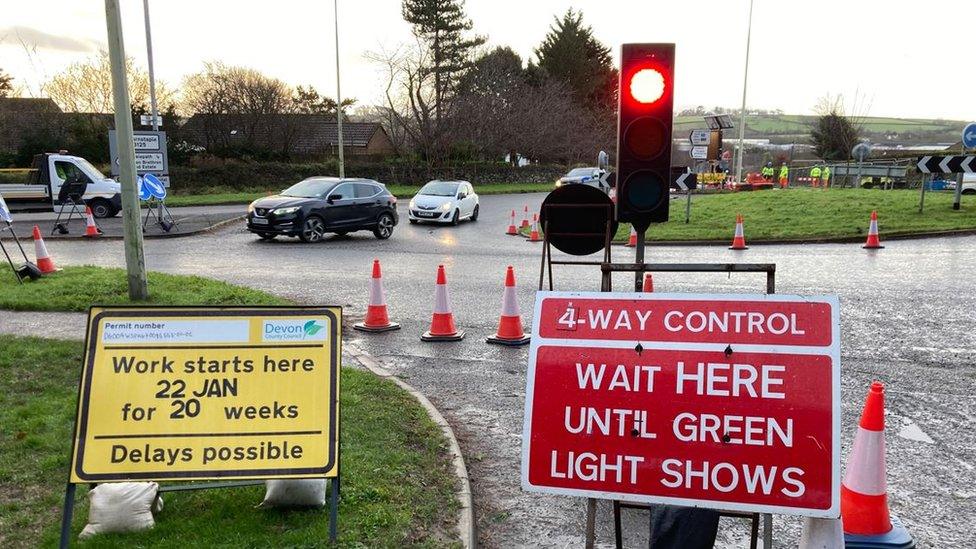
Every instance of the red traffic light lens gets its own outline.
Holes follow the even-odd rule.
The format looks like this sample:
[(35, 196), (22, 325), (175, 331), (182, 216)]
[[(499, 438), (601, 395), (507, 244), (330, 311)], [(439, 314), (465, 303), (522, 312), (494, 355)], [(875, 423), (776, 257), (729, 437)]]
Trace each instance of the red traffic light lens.
[(631, 97), (637, 102), (645, 104), (650, 104), (656, 102), (664, 95), (665, 87), (665, 80), (662, 74), (658, 70), (651, 68), (646, 68), (638, 71), (631, 77), (629, 88)]

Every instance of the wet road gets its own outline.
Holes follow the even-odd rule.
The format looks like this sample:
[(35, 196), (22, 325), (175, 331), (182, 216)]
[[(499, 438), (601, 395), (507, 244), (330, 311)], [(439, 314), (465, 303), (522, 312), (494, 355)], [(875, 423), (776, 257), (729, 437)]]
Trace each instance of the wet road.
[[(264, 289), (307, 303), (344, 305), (348, 320), (360, 319), (366, 307), (366, 285), (372, 258), (382, 260), (391, 318), (403, 325), (402, 331), (369, 337), (349, 331), (346, 342), (363, 349), (430, 397), (456, 430), (472, 477), (480, 541), (489, 546), (580, 546), (584, 514), (581, 500), (522, 493), (519, 484), (519, 459), (527, 350), (487, 346), (483, 340), (496, 329), (505, 265), (514, 265), (520, 279), (519, 295), (523, 313), (529, 313), (538, 280), (540, 245), (503, 235), (510, 210), (526, 204), (536, 210), (543, 194), (482, 197), (481, 220), (456, 227), (412, 226), (403, 221), (390, 241), (379, 241), (367, 232), (332, 238), (318, 245), (301, 245), (294, 240), (266, 243), (234, 226), (212, 235), (146, 242), (149, 269), (207, 276)], [(976, 515), (976, 278), (976, 237), (891, 241), (884, 250), (869, 253), (857, 245), (755, 246), (742, 253), (720, 247), (649, 247), (648, 262), (776, 262), (778, 293), (837, 294), (841, 298), (842, 334), (843, 453), (845, 461), (868, 384), (875, 378), (887, 383), (889, 497), (893, 508), (922, 547), (976, 547), (976, 534), (966, 518)], [(655, 290), (663, 292), (763, 292), (765, 275), (675, 274), (655, 275)], [(457, 324), (468, 332), (464, 342), (443, 344), (420, 343), (419, 334), (429, 327), (436, 265), (445, 264)], [(57, 242), (47, 244), (57, 263), (122, 265), (122, 242)], [(556, 290), (599, 290), (599, 277), (595, 267), (566, 267), (556, 270)], [(776, 546), (795, 546), (799, 533), (798, 520), (776, 516)], [(729, 520), (721, 526), (720, 537), (724, 546), (743, 546), (743, 522)], [(638, 512), (629, 512), (624, 527), (632, 545), (646, 521)], [(612, 543), (608, 506), (600, 505), (600, 542)], [(617, 275), (615, 289), (631, 288), (634, 276)], [(632, 249), (617, 247), (613, 253), (618, 260), (632, 259)]]
[[(160, 213), (155, 207), (146, 223), (147, 210), (144, 205), (139, 215), (145, 226), (144, 234), (147, 237), (169, 237), (190, 234), (205, 230), (217, 224), (245, 215), (246, 205), (217, 205), (167, 208), (169, 215), (175, 223), (168, 231), (164, 230), (159, 223)], [(70, 234), (62, 235), (52, 230), (58, 215), (54, 212), (15, 212), (13, 216), (14, 221), (13, 225), (17, 235), (30, 241), (33, 226), (38, 224), (45, 241), (64, 238), (82, 239), (86, 228), (86, 219), (75, 214), (68, 223), (68, 211), (61, 217)], [(103, 232), (103, 237), (122, 237), (122, 225), (121, 214), (115, 217), (96, 220), (98, 226)], [(10, 239), (9, 232), (0, 232), (0, 238)]]

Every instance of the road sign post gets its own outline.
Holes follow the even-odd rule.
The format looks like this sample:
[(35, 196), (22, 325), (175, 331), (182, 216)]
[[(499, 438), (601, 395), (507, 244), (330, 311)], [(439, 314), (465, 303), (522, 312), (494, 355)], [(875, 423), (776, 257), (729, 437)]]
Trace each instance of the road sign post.
[(179, 481), (286, 478), (330, 478), (336, 488), (339, 472), (339, 362), (341, 355), (341, 309), (337, 307), (175, 307), (171, 308), (93, 307), (89, 314), (61, 542), (70, 528), (70, 501), (75, 483), (127, 481)]
[(636, 502), (684, 505), (738, 511), (835, 518), (839, 515), (840, 401), (839, 314), (837, 298), (763, 295), (627, 294), (541, 292), (537, 295), (527, 384), (522, 463), (522, 488), (529, 491)]

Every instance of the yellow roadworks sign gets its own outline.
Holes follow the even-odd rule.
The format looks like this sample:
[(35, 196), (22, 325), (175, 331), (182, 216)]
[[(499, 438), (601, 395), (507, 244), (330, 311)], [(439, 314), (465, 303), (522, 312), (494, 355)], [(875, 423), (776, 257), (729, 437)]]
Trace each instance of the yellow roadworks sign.
[(84, 362), (80, 385), (70, 481), (76, 483), (127, 480), (188, 480), (230, 478), (332, 478), (338, 475), (339, 408), (339, 363), (341, 355), (341, 309), (337, 307), (263, 307), (119, 308), (93, 307), (89, 313)]

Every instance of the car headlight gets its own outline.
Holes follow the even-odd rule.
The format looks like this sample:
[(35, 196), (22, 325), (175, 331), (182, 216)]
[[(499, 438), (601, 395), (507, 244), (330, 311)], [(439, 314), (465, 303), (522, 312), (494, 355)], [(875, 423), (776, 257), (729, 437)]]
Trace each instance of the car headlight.
[(439, 208), (446, 211), (451, 209), (452, 205), (450, 202), (446, 202)]
[(301, 207), (288, 207), (284, 208), (278, 208), (273, 211), (277, 215), (285, 215), (292, 214), (298, 211)]
[(555, 187), (557, 187), (557, 188), (562, 186), (562, 182), (561, 180), (557, 180), (555, 183)]
[(247, 208), (247, 211), (249, 214), (253, 212), (257, 201), (254, 201), (250, 203)]
[(409, 208), (411, 209), (415, 209), (416, 205), (415, 204), (415, 200), (411, 199), (409, 203)]

